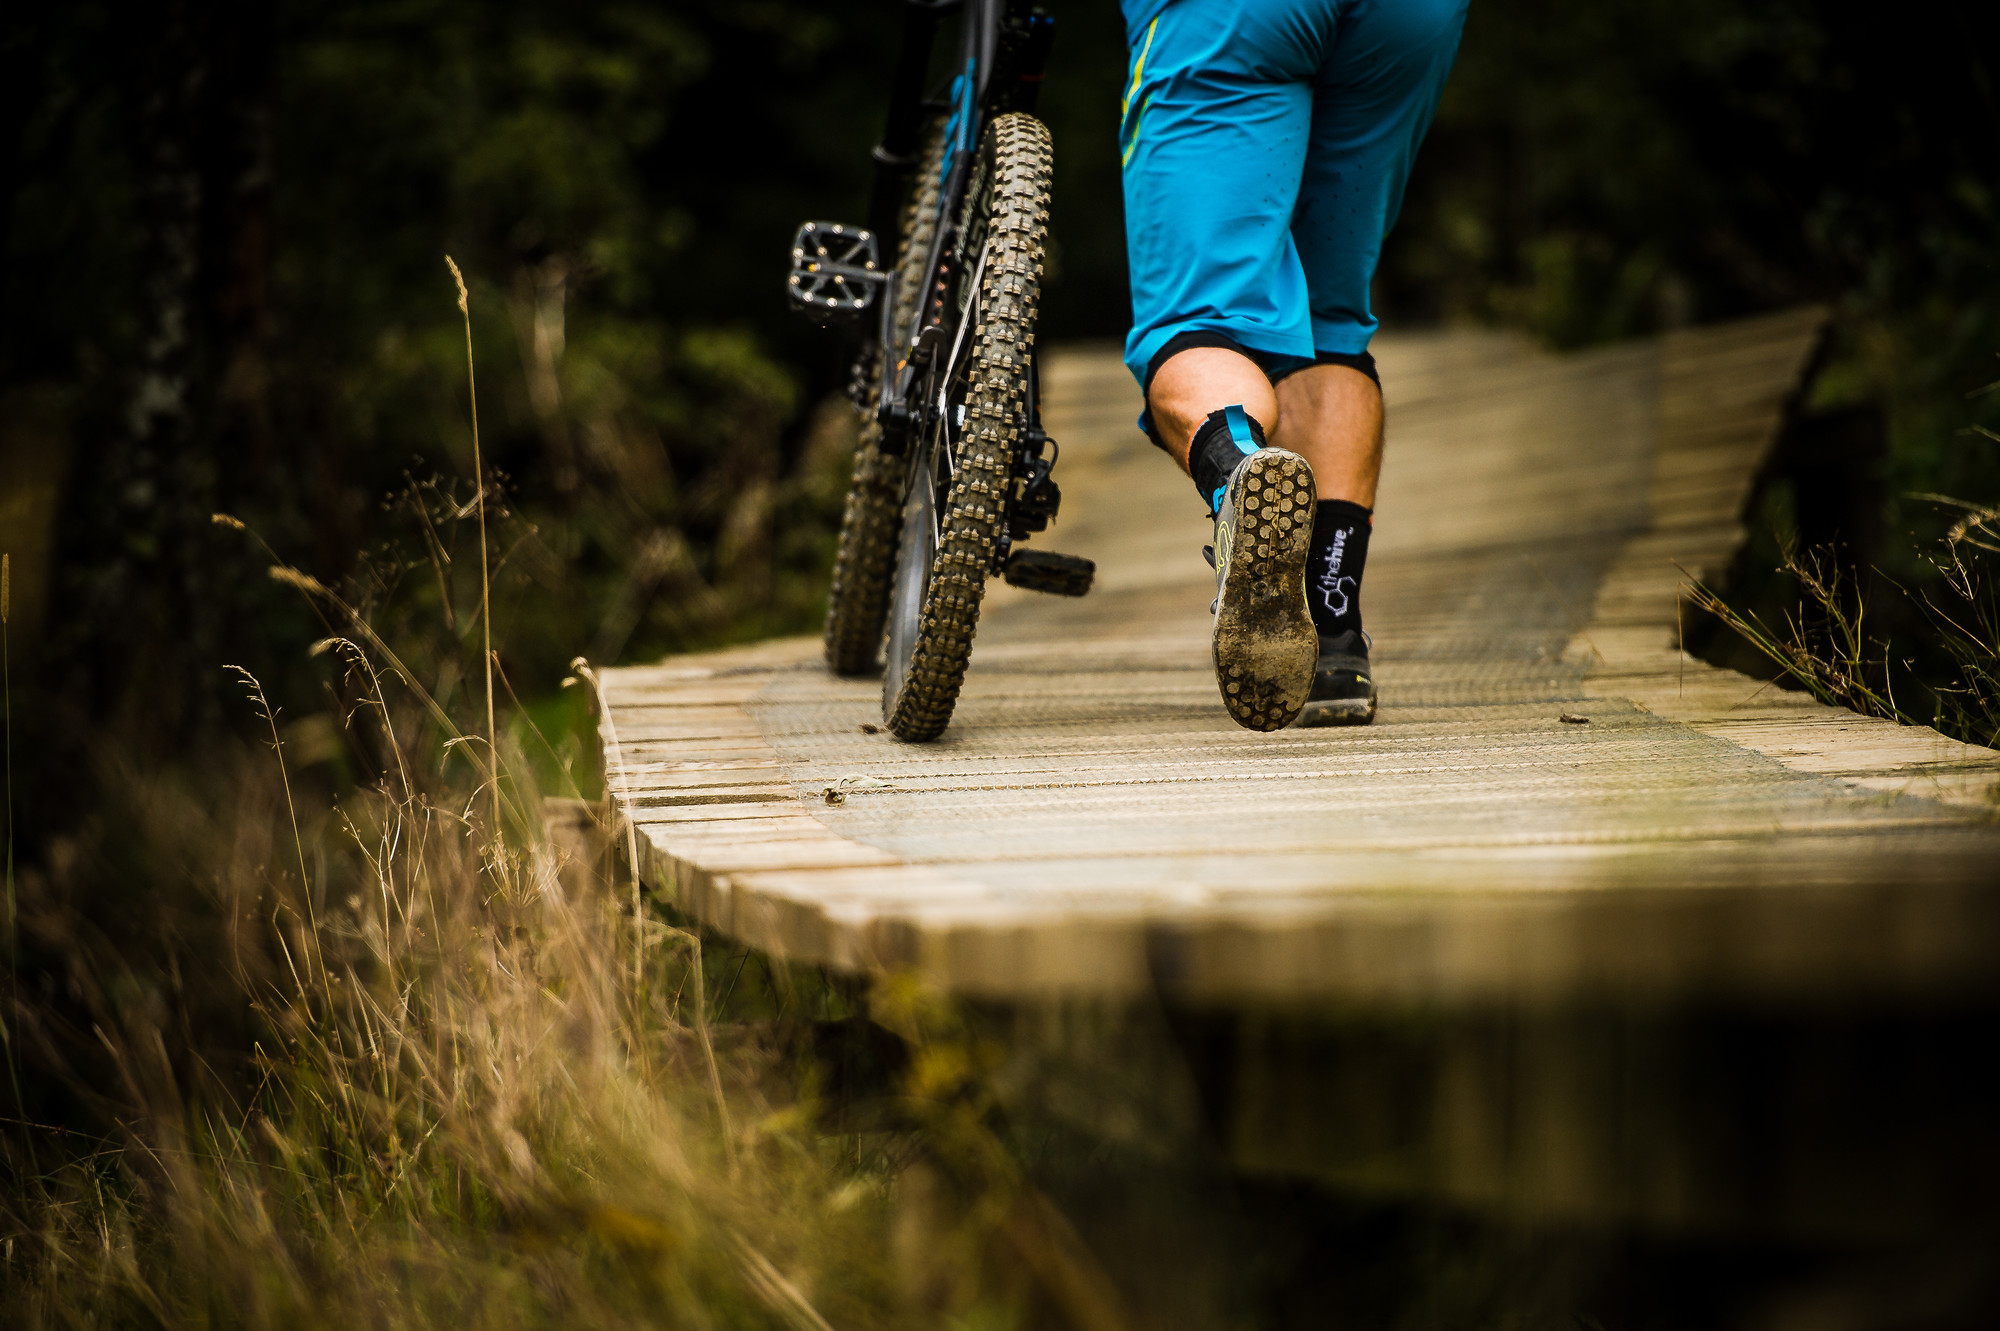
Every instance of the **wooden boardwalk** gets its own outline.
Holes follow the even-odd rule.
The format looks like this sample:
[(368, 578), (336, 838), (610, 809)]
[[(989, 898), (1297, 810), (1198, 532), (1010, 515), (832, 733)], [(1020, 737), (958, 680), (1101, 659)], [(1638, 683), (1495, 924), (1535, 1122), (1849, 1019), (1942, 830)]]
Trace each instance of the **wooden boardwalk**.
[(830, 678), (815, 640), (791, 640), (605, 672), (606, 772), (643, 878), (686, 913), (769, 953), (844, 969), (909, 968), (955, 992), (994, 997), (1163, 994), (1199, 1004), (1747, 997), (1941, 991), (1989, 983), (2000, 946), (2000, 828), (1994, 821), (2000, 754), (1835, 709), (1685, 657), (1675, 648), (1683, 573), (1718, 574), (1743, 540), (1739, 517), (1817, 336), (1818, 316), (1800, 312), (1561, 358), (1497, 333), (1384, 336), (1377, 345), (1388, 398), (1389, 450), (1364, 598), (1383, 701), (1374, 727), (1256, 735), (1234, 727), (1219, 704), (1208, 660), (1205, 523), (1191, 485), (1132, 428), (1138, 395), (1111, 350), (1054, 350), (1046, 359), (1049, 429), (1062, 443), (1063, 519), (1045, 543), (1098, 560), (1098, 590), (1077, 602), (994, 588), (954, 724), (936, 744), (908, 747), (879, 730), (879, 682)]

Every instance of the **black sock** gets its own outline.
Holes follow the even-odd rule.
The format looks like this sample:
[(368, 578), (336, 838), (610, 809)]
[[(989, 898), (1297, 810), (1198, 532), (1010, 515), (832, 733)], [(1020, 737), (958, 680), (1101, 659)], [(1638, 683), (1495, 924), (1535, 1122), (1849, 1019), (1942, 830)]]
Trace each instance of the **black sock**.
[(1359, 597), (1372, 522), (1370, 510), (1347, 500), (1322, 500), (1317, 503), (1306, 582), (1310, 615), (1320, 636), (1328, 637), (1362, 628)]
[(1234, 470), (1244, 457), (1265, 446), (1264, 434), (1258, 422), (1238, 404), (1210, 413), (1195, 433), (1190, 448), (1190, 472), (1198, 489), (1212, 514), (1217, 511), (1221, 493)]

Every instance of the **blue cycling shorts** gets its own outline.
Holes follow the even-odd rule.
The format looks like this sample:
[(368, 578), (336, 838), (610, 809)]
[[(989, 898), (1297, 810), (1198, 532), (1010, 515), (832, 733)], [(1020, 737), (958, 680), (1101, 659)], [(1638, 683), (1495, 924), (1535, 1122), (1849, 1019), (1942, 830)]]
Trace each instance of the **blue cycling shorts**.
[(1123, 0), (1131, 55), (1120, 132), (1133, 315), (1124, 361), (1145, 388), (1166, 345), (1234, 344), (1275, 375), (1325, 359), (1352, 363), (1365, 352), (1377, 326), (1369, 293), (1384, 237), (1398, 214), (1410, 169), (1458, 50), (1468, 0)]

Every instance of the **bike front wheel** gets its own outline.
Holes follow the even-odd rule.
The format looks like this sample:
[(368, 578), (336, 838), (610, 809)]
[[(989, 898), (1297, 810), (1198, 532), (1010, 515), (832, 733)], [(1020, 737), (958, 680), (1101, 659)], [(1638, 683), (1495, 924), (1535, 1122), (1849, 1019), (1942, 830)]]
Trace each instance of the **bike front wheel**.
[(929, 424), (921, 439), (912, 441), (893, 594), (889, 605), (889, 650), (884, 682), (884, 719), (892, 733), (908, 742), (935, 739), (950, 722), (968, 663), (986, 578), (1007, 527), (1006, 505), (1027, 416), (1030, 368), (1046, 237), (1052, 153), (1048, 130), (1032, 116), (1015, 112), (995, 119), (984, 137), (963, 205), (953, 280), (928, 385)]

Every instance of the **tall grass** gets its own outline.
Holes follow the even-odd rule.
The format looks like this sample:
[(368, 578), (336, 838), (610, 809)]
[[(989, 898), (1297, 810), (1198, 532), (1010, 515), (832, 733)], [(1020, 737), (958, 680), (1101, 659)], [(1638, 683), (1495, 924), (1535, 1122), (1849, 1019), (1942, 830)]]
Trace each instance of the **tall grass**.
[[(910, 1057), (876, 1087), (821, 1097), (826, 1065), (808, 1055), (815, 1030), (854, 1023), (857, 992), (738, 951), (711, 965), (715, 948), (655, 908), (632, 913), (602, 834), (565, 838), (534, 783), (523, 724), (503, 729), (499, 748), (510, 832), (503, 840), (487, 825), (485, 764), (462, 762), (437, 700), (355, 632), (321, 644), (352, 687), (351, 741), (375, 756), (379, 779), (327, 805), (292, 804), (281, 720), (252, 674), (242, 678), (274, 741), (205, 801), (133, 772), (127, 832), (165, 858), (194, 858), (224, 904), (211, 958), (250, 1010), (248, 1055), (233, 1069), (179, 1056), (170, 1020), (116, 1000), (137, 981), (100, 954), (81, 966), (89, 1019), (62, 1027), (42, 1016), (44, 1039), (101, 1044), (107, 1083), (80, 1088), (117, 1128), (100, 1140), (55, 1133), (62, 1162), (15, 1171), (21, 1185), (0, 1198), (0, 1325), (29, 1328), (110, 1324), (503, 1328), (528, 1327), (1070, 1327), (1109, 1331), (1128, 1325), (1117, 1296), (1067, 1222), (1027, 1179), (1006, 1140), (988, 1082), (997, 1054), (951, 1006), (908, 978), (882, 977), (867, 1007)], [(360, 616), (343, 597), (322, 587), (314, 595), (334, 613)], [(73, 923), (64, 944), (89, 954), (94, 940)]]
[(6, 855), (5, 873), (7, 955), (10, 973), (15, 965), (15, 930), (16, 896), (14, 872), (15, 835), (12, 772), (13, 736), (11, 682), (11, 651), (8, 627), (11, 608), (11, 552), (0, 552), (0, 699), (4, 699), (4, 719)]
[(481, 451), (474, 351), (468, 292), (458, 265), (448, 254), (445, 259), (457, 290), (457, 305), (462, 317), (465, 339), (469, 406), (480, 563), (480, 614), (488, 760), (494, 827), (500, 827), (500, 800), (495, 719), (491, 609), (491, 582), (486, 504), (486, 475)]
[(1780, 676), (1797, 684), (1821, 702), (1908, 724), (1918, 723), (1896, 703), (1888, 643), (1870, 635), (1866, 598), (1830, 549), (1800, 550), (1789, 544), (1782, 549), (1783, 568), (1800, 586), (1801, 600), (1796, 608), (1786, 610), (1781, 625), (1771, 626), (1754, 612), (1739, 612), (1717, 591), (1696, 581), (1689, 585), (1688, 598), (1698, 607), (1716, 616), (1780, 669)]
[[(630, 922), (602, 883), (546, 836), (504, 845), (467, 815), (484, 793), (469, 779), (423, 779), (437, 765), (406, 754), (419, 783), (406, 793), (391, 782), (344, 799), (300, 839), (298, 876), (269, 867), (294, 860), (283, 809), (271, 801), (284, 761), (276, 751), (263, 783), (244, 773), (246, 822), (214, 849), (253, 857), (224, 866), (248, 926), (229, 965), (256, 1018), (243, 1090), (180, 1068), (145, 1022), (106, 1031), (127, 1117), (121, 1137), (70, 1161), (9, 1206), (3, 1322), (25, 1326), (132, 1320), (245, 1324), (825, 1326), (827, 1315), (880, 1307), (881, 1191), (775, 1097), (773, 1056), (745, 1048), (724, 1081), (706, 1075), (690, 1013), (690, 939), (657, 919), (641, 920), (646, 965), (636, 990), (623, 955)], [(359, 643), (341, 638), (329, 648), (378, 681)], [(729, 1109), (747, 1126), (730, 1140)]]
[[(482, 472), (477, 505), (411, 486), (430, 576), (365, 568), (342, 589), (278, 561), (270, 576), (300, 593), (328, 625), (313, 654), (327, 664), (353, 781), (302, 780), (280, 711), (253, 670), (235, 669), (268, 741), (202, 789), (109, 761), (97, 838), (130, 851), (134, 891), (187, 896), (153, 971), (118, 950), (97, 920), (64, 904), (81, 852), (53, 857), (23, 918), (40, 954), (65, 958), (67, 992), (11, 1003), (8, 1030), (28, 1025), (43, 1069), (76, 1107), (69, 1123), (7, 1125), (8, 1187), (0, 1193), (0, 1325), (29, 1328), (112, 1324), (431, 1327), (828, 1327), (1125, 1325), (1116, 1296), (1063, 1220), (1014, 1164), (983, 1077), (993, 1058), (951, 1008), (906, 979), (882, 978), (872, 1008), (911, 1055), (863, 1114), (819, 1096), (824, 1066), (809, 1053), (816, 1024), (855, 1022), (859, 989), (736, 952), (725, 982), (706, 961), (716, 947), (641, 899), (631, 829), (621, 857), (580, 800), (546, 801), (529, 750), (554, 751), (522, 709), (505, 725), (493, 689), (508, 686), (492, 646), (490, 565), (480, 565), (482, 695), (470, 694), (444, 521), (463, 521), (485, 503)], [(394, 587), (441, 593), (429, 622), (413, 624), (394, 605)], [(202, 1004), (241, 1023), (238, 1040), (198, 1038)]]
[(335, 663), (352, 754), (377, 776), (302, 813), (276, 708), (255, 672), (233, 665), (270, 740), (266, 767), (244, 766), (206, 801), (169, 789), (158, 775), (122, 772), (123, 797), (153, 814), (121, 829), (153, 859), (195, 858), (226, 922), (206, 958), (247, 1008), (248, 1049), (235, 1068), (210, 1064), (160, 1010), (118, 996), (161, 984), (99, 945), (88, 920), (48, 918), (44, 941), (69, 950), (81, 1011), (32, 1013), (50, 1063), (64, 1067), (63, 1046), (95, 1036), (101, 1080), (76, 1075), (68, 1091), (117, 1127), (93, 1145), (15, 1122), (66, 1145), (57, 1167), (14, 1161), (20, 1186), (0, 1200), (0, 1323), (26, 1327), (130, 1322), (247, 1325), (604, 1325), (829, 1327), (825, 1313), (881, 1309), (881, 1187), (812, 1133), (812, 1117), (783, 1102), (772, 1054), (746, 1047), (724, 1075), (712, 1052), (699, 940), (638, 908), (622, 910), (596, 862), (552, 838), (521, 742), (497, 728), (484, 468), (475, 450), (485, 735), (477, 762), (453, 761), (468, 743), (448, 704), (455, 666), (422, 677), (362, 608), (309, 575), (279, 563), (272, 576), (302, 592), (333, 629), (314, 651)]
[(1935, 562), (1944, 592), (1926, 591), (1919, 599), (1920, 608), (1953, 665), (1956, 678), (1936, 688), (1936, 723), (1941, 730), (1988, 747), (2000, 747), (2000, 576), (1996, 576), (1996, 556), (2000, 556), (2000, 508), (1968, 504), (1942, 496), (1924, 496), (1958, 513)]

